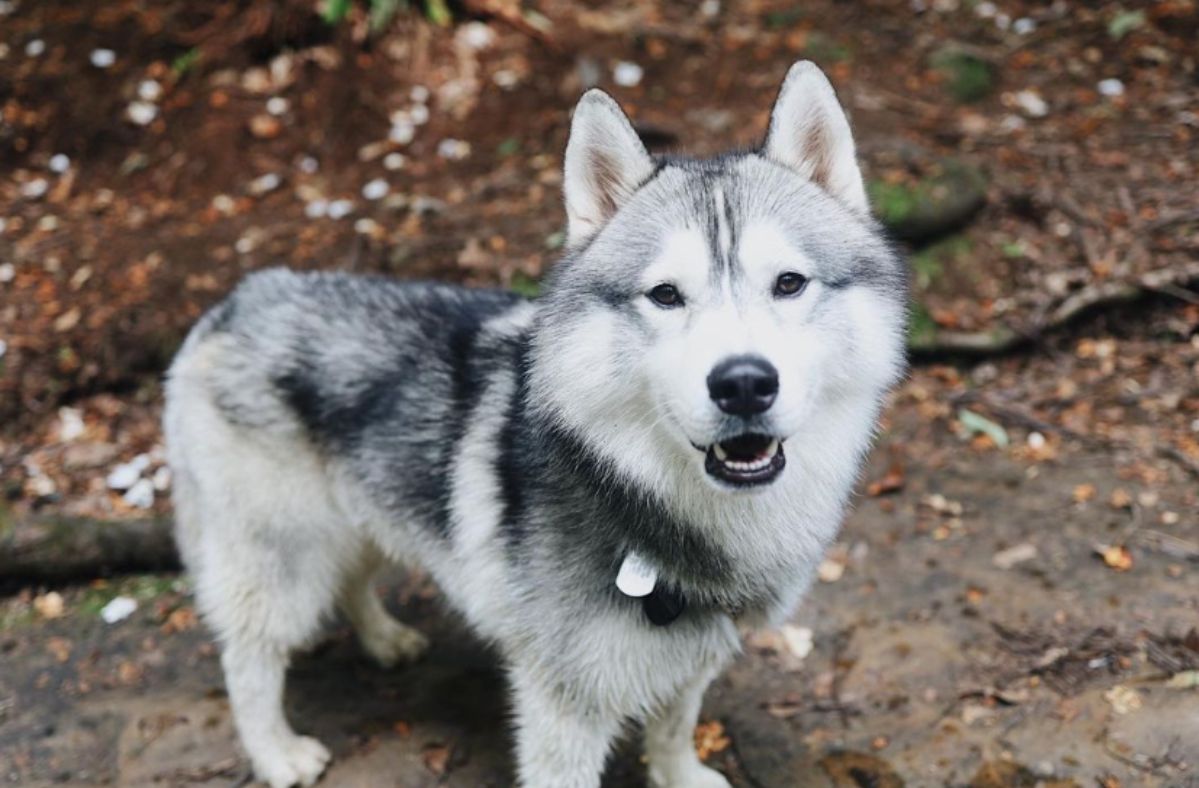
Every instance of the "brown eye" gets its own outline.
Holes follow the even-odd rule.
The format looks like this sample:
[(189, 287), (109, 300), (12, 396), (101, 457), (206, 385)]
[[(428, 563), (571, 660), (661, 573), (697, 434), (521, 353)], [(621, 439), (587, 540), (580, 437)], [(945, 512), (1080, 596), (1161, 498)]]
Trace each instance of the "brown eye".
[(784, 297), (796, 295), (803, 290), (807, 282), (807, 278), (800, 274), (792, 272), (788, 272), (780, 275), (776, 281), (773, 294), (777, 297)]
[(673, 307), (682, 306), (683, 302), (681, 295), (675, 286), (668, 284), (659, 284), (652, 289), (648, 294), (649, 298), (661, 307)]

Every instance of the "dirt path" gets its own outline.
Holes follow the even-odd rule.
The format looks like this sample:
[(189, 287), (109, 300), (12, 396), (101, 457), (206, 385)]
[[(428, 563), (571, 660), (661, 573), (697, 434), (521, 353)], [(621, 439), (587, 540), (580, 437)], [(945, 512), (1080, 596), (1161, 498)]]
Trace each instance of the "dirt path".
[[(814, 650), (800, 659), (781, 633), (755, 633), (743, 659), (716, 684), (707, 701), (701, 734), (713, 762), (741, 786), (998, 785), (1187, 785), (1199, 780), (1199, 691), (1169, 685), (1168, 678), (1198, 669), (1196, 565), (1145, 539), (1162, 513), (1182, 509), (1194, 492), (1179, 485), (1120, 509), (1107, 503), (1115, 491), (1128, 489), (1107, 456), (1081, 452), (1062, 465), (1029, 465), (989, 452), (978, 454), (949, 438), (929, 448), (930, 467), (907, 467), (902, 491), (862, 500), (820, 582), (794, 622), (813, 631)], [(28, 601), (10, 600), (0, 641), (6, 668), (0, 680), (0, 774), (21, 784), (230, 785), (242, 782), (247, 768), (235, 745), (214, 646), (195, 619), (177, 579), (142, 576), (95, 588), (64, 588), (64, 617), (45, 621)], [(433, 636), (435, 647), (421, 664), (387, 672), (366, 662), (343, 625), (315, 653), (296, 661), (287, 706), (296, 725), (329, 741), (337, 760), (328, 778), (330, 786), (504, 786), (511, 780), (503, 678), (494, 659), (444, 611), (434, 589), (411, 577), (386, 589), (389, 602)], [(879, 481), (916, 436), (901, 407), (890, 435), (876, 453), (869, 478)], [(624, 747), (614, 761), (608, 785), (641, 785), (635, 748)], [(97, 610), (118, 593), (141, 600), (137, 612), (119, 624), (103, 624)], [(1097, 543), (1134, 544), (1132, 569), (1117, 572), (1095, 553)]]

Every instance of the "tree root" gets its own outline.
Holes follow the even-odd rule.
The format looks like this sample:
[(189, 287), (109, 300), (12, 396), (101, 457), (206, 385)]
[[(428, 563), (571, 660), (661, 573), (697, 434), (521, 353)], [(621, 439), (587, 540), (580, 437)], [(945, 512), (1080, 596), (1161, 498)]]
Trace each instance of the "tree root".
[(1132, 303), (1158, 293), (1189, 300), (1194, 296), (1186, 288), (1199, 283), (1199, 261), (1180, 266), (1150, 272), (1135, 280), (1101, 283), (1089, 286), (1069, 296), (1043, 318), (1028, 328), (1019, 331), (1005, 327), (979, 332), (935, 331), (927, 337), (913, 339), (909, 344), (910, 353), (914, 361), (937, 360), (947, 357), (985, 358), (1007, 354), (1037, 341), (1046, 334), (1063, 328), (1101, 308)]
[(0, 584), (11, 586), (34, 582), (56, 583), (138, 571), (174, 571), (181, 567), (173, 536), (171, 519), (163, 517), (124, 521), (105, 521), (86, 518), (54, 517), (26, 522), (0, 522)]

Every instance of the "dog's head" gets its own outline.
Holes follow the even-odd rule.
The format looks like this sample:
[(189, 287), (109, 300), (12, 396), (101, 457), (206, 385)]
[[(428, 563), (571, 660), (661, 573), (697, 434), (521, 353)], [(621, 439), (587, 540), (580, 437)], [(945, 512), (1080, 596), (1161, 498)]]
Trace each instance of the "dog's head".
[[(548, 281), (534, 352), (533, 394), (564, 424), (626, 472), (652, 483), (676, 483), (680, 473), (707, 479), (721, 489), (760, 488), (786, 475), (786, 454), (793, 440), (820, 441), (837, 434), (836, 421), (850, 419), (873, 424), (881, 397), (902, 371), (906, 295), (904, 270), (871, 219), (849, 125), (828, 80), (814, 65), (804, 62), (791, 67), (773, 109), (766, 141), (760, 150), (704, 160), (651, 157), (616, 102), (598, 89), (586, 93), (576, 107), (565, 157), (564, 186), (568, 223), (568, 252)], [(840, 452), (842, 447), (805, 445), (805, 450)]]

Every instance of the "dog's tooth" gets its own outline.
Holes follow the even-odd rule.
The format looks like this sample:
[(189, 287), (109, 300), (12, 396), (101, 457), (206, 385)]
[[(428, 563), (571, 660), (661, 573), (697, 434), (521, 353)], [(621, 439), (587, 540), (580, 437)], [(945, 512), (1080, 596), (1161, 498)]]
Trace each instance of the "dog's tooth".
[(768, 459), (773, 457), (774, 455), (778, 453), (780, 443), (778, 439), (776, 438), (771, 440), (770, 444), (768, 445), (766, 454)]
[(727, 452), (723, 448), (720, 443), (715, 443), (713, 446), (713, 450), (717, 459), (723, 461), (727, 461), (728, 456)]

